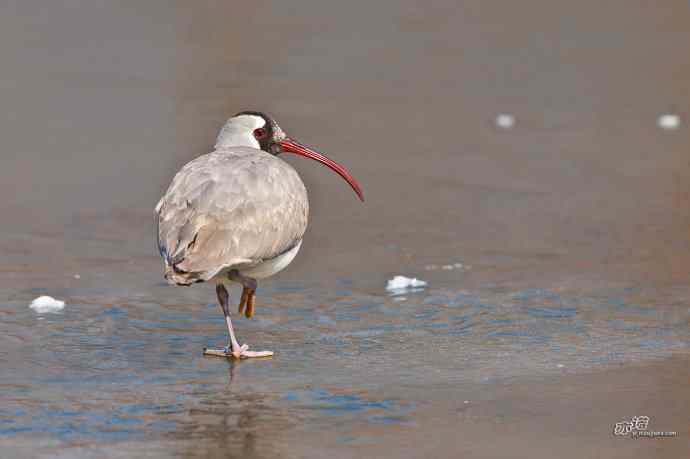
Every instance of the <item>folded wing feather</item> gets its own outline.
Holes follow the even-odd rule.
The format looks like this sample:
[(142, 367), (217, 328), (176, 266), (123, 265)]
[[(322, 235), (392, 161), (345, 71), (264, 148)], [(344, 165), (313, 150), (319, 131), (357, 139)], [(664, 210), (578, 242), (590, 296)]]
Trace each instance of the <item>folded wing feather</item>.
[(256, 265), (263, 260), (272, 258), (288, 250), (300, 241), (306, 229), (308, 213), (308, 201), (305, 187), (297, 173), (290, 165), (278, 158), (262, 151), (243, 147), (237, 147), (227, 150), (219, 150), (200, 157), (185, 165), (175, 176), (168, 190), (156, 207), (159, 249), (166, 263), (166, 277), (175, 282), (185, 284), (207, 280), (225, 268)]

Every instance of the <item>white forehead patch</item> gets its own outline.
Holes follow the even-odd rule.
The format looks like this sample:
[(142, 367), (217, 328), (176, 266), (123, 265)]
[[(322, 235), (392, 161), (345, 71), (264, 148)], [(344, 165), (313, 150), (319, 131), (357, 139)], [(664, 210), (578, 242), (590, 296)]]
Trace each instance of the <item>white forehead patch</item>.
[(243, 114), (229, 119), (226, 123), (226, 127), (231, 124), (236, 124), (239, 126), (245, 126), (250, 129), (253, 130), (257, 128), (262, 127), (266, 124), (264, 118), (260, 116), (253, 115), (247, 114)]
[(259, 143), (254, 137), (253, 132), (255, 129), (263, 127), (266, 123), (262, 117), (248, 114), (243, 114), (229, 119), (221, 130), (216, 140), (215, 149), (226, 148), (236, 146), (246, 146), (259, 149), (260, 147)]

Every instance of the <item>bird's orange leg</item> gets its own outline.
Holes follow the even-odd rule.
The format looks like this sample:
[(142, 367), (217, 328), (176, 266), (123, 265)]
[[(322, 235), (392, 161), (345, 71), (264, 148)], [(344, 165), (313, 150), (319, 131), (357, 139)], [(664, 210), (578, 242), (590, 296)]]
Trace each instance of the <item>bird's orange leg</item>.
[(247, 287), (243, 287), (242, 294), (238, 308), (238, 314), (245, 314), (246, 318), (251, 318), (253, 315), (254, 307), (255, 291)]
[(238, 314), (242, 315), (243, 314), (244, 314), (247, 301), (249, 295), (249, 291), (250, 290), (245, 287), (243, 287), (240, 302), (238, 305)]
[(255, 291), (251, 290), (248, 295), (246, 307), (245, 316), (250, 319), (253, 315), (254, 307)]
[(247, 318), (251, 318), (253, 316), (254, 308), (255, 293), (257, 286), (257, 282), (255, 279), (242, 275), (236, 270), (231, 270), (228, 274), (228, 279), (232, 280), (239, 283), (243, 286), (242, 294), (238, 308), (238, 313), (240, 314), (244, 313)]

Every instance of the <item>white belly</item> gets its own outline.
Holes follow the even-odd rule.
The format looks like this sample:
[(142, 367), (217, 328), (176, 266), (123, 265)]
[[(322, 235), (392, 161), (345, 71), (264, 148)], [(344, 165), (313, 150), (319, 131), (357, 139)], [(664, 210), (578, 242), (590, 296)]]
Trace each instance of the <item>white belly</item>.
[(249, 268), (240, 270), (240, 274), (257, 279), (261, 279), (269, 277), (277, 273), (287, 267), (296, 256), (301, 246), (302, 241), (300, 240), (296, 246), (290, 250), (272, 259), (267, 260), (256, 266)]

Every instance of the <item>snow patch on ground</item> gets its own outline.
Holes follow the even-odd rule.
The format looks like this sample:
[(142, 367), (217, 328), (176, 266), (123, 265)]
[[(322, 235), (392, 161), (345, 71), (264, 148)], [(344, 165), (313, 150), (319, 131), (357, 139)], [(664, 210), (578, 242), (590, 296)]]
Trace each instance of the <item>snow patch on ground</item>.
[(514, 127), (515, 123), (515, 119), (514, 115), (502, 113), (497, 115), (494, 121), (497, 127), (503, 129), (510, 129)]
[(401, 275), (397, 275), (392, 279), (387, 282), (386, 290), (390, 292), (394, 295), (398, 295), (410, 292), (413, 292), (421, 290), (421, 288), (427, 286), (427, 282), (420, 280), (416, 278), (409, 278)]
[(40, 296), (32, 301), (29, 307), (38, 313), (51, 313), (60, 311), (64, 309), (65, 303), (64, 301), (56, 300), (55, 298), (48, 296)]
[(680, 127), (681, 121), (680, 117), (675, 114), (663, 114), (658, 117), (657, 122), (658, 127), (662, 129), (668, 130), (672, 130), (676, 129)]
[(425, 270), (430, 271), (439, 270), (437, 269), (446, 270), (463, 269), (468, 270), (472, 267), (461, 263), (455, 263), (453, 264), (439, 265), (433, 264), (427, 265), (425, 266)]

